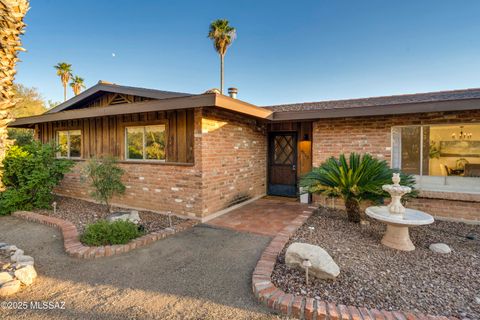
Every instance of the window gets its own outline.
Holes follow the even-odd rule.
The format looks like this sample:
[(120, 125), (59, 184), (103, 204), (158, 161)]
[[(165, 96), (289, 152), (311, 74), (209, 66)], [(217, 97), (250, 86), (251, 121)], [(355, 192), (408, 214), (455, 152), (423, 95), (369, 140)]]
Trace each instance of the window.
[(165, 125), (153, 125), (149, 126), (126, 127), (126, 158), (132, 160), (156, 160), (165, 161), (166, 157), (165, 149)]
[(59, 150), (56, 157), (69, 158), (81, 158), (81, 130), (68, 130), (66, 131), (57, 131), (57, 145), (59, 146)]
[(428, 185), (439, 190), (439, 185), (448, 186), (457, 191), (464, 189), (480, 191), (480, 184), (478, 179), (480, 175), (480, 124), (450, 124), (446, 125), (414, 126), (392, 127), (392, 167), (401, 169), (405, 173), (417, 175), (417, 182), (421, 182), (423, 186)]

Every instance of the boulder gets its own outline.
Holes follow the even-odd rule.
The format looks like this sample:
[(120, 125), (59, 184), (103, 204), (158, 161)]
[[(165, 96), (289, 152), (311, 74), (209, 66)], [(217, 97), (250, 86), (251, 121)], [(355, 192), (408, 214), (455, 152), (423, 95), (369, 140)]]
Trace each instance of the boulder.
[(134, 222), (132, 223), (138, 224), (140, 221), (140, 217), (138, 211), (134, 210), (130, 211), (132, 212), (116, 212), (107, 217), (107, 220), (112, 222), (115, 221), (120, 220)]
[(12, 281), (13, 279), (13, 277), (7, 272), (0, 272), (0, 286), (7, 282)]
[(3, 284), (0, 288), (0, 297), (6, 296), (14, 294), (19, 291), (21, 284), (22, 283), (18, 280), (13, 280)]
[(432, 252), (444, 254), (447, 254), (451, 252), (451, 248), (446, 244), (442, 243), (434, 243), (429, 246), (429, 248)]
[(16, 270), (14, 274), (17, 279), (22, 283), (26, 285), (29, 285), (33, 283), (33, 281), (37, 276), (35, 269), (32, 265), (27, 265), (29, 266), (26, 266)]
[(0, 243), (0, 248), (1, 248), (8, 245), (7, 243), (1, 242)]
[(9, 253), (13, 251), (16, 251), (18, 248), (14, 245), (7, 245), (0, 248), (0, 250), (1, 250), (5, 252)]
[(16, 262), (19, 257), (24, 255), (24, 251), (21, 249), (16, 249), (18, 250), (14, 251), (10, 258), (12, 262)]
[(18, 264), (23, 263), (27, 263), (31, 262), (32, 265), (34, 262), (34, 258), (30, 256), (26, 255), (22, 255), (16, 258), (17, 265)]
[(340, 271), (339, 267), (327, 252), (322, 247), (304, 243), (292, 243), (287, 249), (285, 257), (285, 262), (288, 267), (305, 269), (302, 264), (304, 260), (308, 259), (312, 265), (309, 269), (309, 275), (322, 279), (334, 279), (339, 275)]

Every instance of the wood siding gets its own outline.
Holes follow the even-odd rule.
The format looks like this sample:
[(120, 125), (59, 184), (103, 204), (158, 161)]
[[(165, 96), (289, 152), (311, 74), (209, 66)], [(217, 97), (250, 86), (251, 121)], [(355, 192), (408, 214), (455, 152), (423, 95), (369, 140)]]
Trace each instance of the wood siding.
[(166, 162), (185, 163), (194, 163), (193, 151), (194, 131), (194, 114), (193, 109), (184, 109), (182, 110), (141, 113), (111, 116), (50, 122), (36, 125), (36, 137), (44, 143), (54, 140), (56, 136), (56, 132), (60, 130), (74, 130), (79, 129), (82, 133), (82, 158), (86, 159), (91, 157), (98, 156), (112, 155), (122, 160), (125, 160), (125, 127), (159, 124), (166, 124), (166, 135), (167, 139), (166, 151), (167, 157)]

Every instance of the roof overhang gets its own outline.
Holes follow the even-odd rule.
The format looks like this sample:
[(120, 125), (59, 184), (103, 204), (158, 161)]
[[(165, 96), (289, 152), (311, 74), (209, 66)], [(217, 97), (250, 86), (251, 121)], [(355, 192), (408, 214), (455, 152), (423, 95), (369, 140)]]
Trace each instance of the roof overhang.
[(202, 107), (216, 107), (258, 118), (267, 119), (272, 119), (272, 111), (270, 110), (258, 107), (237, 99), (233, 99), (223, 95), (211, 93), (213, 94), (206, 94), (157, 100), (153, 100), (135, 103), (114, 105), (112, 106), (101, 107), (63, 111), (52, 113), (46, 113), (41, 115), (29, 117), (19, 118), (9, 124), (8, 127), (16, 127), (31, 128), (34, 124), (47, 122), (88, 118), (126, 114), (183, 109)]
[(401, 104), (396, 104), (380, 106), (359, 107), (347, 108), (339, 108), (316, 110), (290, 111), (276, 112), (273, 113), (273, 121), (311, 120), (318, 119), (353, 117), (371, 116), (394, 115), (421, 113), (475, 110), (480, 109), (480, 99), (464, 99), (462, 100), (441, 101)]

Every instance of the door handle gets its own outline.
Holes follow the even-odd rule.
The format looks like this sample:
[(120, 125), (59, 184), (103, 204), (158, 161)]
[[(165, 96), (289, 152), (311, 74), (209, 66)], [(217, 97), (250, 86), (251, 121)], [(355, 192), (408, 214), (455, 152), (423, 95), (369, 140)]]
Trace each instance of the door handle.
[(296, 165), (292, 165), (292, 171), (295, 171), (296, 169)]

